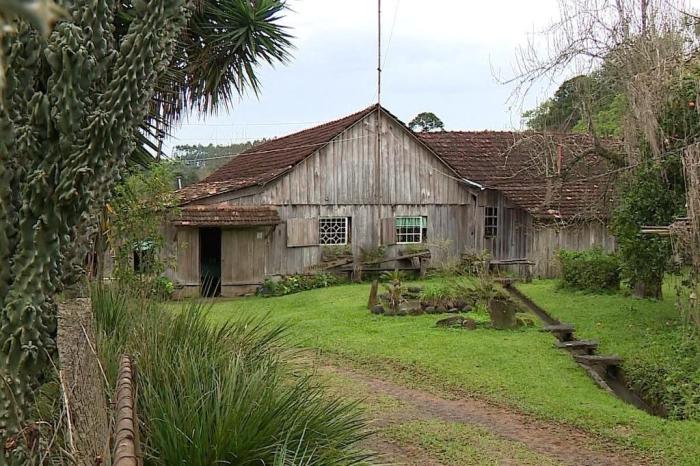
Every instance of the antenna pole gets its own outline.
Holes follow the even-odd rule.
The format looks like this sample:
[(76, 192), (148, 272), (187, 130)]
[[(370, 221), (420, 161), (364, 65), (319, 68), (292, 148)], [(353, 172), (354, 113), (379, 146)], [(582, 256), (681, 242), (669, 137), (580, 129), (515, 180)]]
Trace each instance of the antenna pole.
[(375, 180), (374, 184), (376, 190), (376, 194), (375, 198), (381, 202), (381, 190), (379, 186), (381, 173), (380, 174), (381, 168), (381, 0), (377, 0), (377, 85), (377, 102), (376, 137), (376, 161)]
[(378, 31), (377, 50), (377, 101), (378, 105), (381, 105), (381, 0), (378, 0), (377, 31)]

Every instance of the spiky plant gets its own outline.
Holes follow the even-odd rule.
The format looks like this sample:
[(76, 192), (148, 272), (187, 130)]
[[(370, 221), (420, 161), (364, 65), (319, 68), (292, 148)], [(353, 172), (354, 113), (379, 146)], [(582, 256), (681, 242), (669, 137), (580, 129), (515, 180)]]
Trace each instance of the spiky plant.
[(140, 438), (146, 465), (169, 465), (184, 464), (195, 466), (226, 464), (247, 465), (344, 466), (372, 464), (358, 442), (368, 435), (367, 422), (358, 403), (328, 393), (313, 374), (309, 374), (308, 356), (295, 349), (287, 325), (276, 325), (265, 319), (236, 316), (224, 324), (212, 323), (208, 304), (192, 301), (175, 313), (130, 291), (116, 287), (94, 287), (92, 296), (100, 352), (107, 363), (106, 374), (113, 381), (116, 376), (118, 355), (127, 352), (134, 355), (137, 368), (138, 411), (141, 424)]
[(134, 131), (144, 119), (155, 85), (172, 58), (173, 44), (188, 20), (188, 0), (168, 0), (134, 1), (132, 20), (125, 35), (115, 41), (115, 2), (108, 0), (72, 0), (58, 3), (68, 13), (46, 37), (20, 18), (13, 21), (15, 32), (1, 37), (6, 82), (0, 108), (0, 439), (4, 452), (2, 463), (26, 464), (28, 453), (34, 448), (29, 420), (34, 390), (48, 367), (55, 345), (54, 338), (56, 322), (53, 299), (60, 286), (64, 259), (82, 219), (105, 199), (134, 145)]

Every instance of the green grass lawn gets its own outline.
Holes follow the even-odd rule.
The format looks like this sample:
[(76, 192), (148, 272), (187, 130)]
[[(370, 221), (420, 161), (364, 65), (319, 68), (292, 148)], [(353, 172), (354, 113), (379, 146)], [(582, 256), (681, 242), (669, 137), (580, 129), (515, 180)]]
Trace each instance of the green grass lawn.
[[(275, 298), (247, 298), (217, 301), (213, 306), (212, 318), (219, 321), (253, 315), (268, 315), (273, 320), (293, 323), (293, 336), (300, 346), (317, 349), (330, 357), (408, 385), (450, 396), (476, 395), (494, 402), (511, 406), (544, 419), (575, 425), (631, 448), (635, 448), (670, 464), (700, 464), (700, 422), (670, 421), (651, 416), (630, 406), (600, 390), (566, 353), (553, 348), (553, 337), (534, 328), (512, 331), (500, 331), (483, 328), (472, 331), (435, 328), (439, 316), (395, 317), (373, 316), (365, 308), (370, 285), (346, 285)], [(533, 291), (547, 284), (533, 284)]]
[(675, 305), (674, 281), (678, 277), (669, 277), (664, 286), (664, 299), (659, 301), (638, 299), (618, 293), (594, 294), (559, 289), (555, 280), (544, 280), (518, 286), (526, 295), (561, 321), (575, 324), (577, 337), (581, 339), (593, 339), (600, 342), (599, 353), (604, 354), (617, 354), (624, 358), (623, 366), (631, 383), (644, 393), (649, 400), (662, 400), (673, 417), (700, 418), (700, 357), (695, 339), (690, 337), (684, 318)]
[(642, 354), (660, 358), (667, 358), (675, 345), (679, 344), (683, 337), (681, 330), (681, 317), (673, 302), (675, 297), (671, 281), (667, 282), (664, 287), (664, 299), (660, 301), (637, 299), (619, 293), (599, 294), (572, 291), (559, 289), (556, 280), (540, 280), (527, 284), (518, 284), (518, 288), (535, 302), (561, 321), (575, 324), (577, 338), (582, 339), (594, 339), (600, 342), (600, 353), (615, 353), (628, 358), (638, 357)]

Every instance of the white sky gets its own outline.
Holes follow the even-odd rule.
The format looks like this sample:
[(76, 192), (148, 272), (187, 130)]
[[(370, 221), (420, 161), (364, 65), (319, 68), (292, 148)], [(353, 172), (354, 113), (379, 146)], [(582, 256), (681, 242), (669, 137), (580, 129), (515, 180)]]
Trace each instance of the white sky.
[[(519, 127), (521, 110), (530, 108), (547, 96), (560, 83), (544, 84), (535, 92), (531, 92), (524, 103), (510, 101), (513, 86), (499, 84), (497, 77), (512, 77), (517, 47), (526, 43), (528, 35), (542, 30), (558, 17), (557, 0), (503, 0), (481, 1), (459, 0), (382, 0), (383, 47), (382, 104), (406, 123), (421, 111), (433, 111), (450, 130), (507, 129)], [(292, 62), (285, 66), (259, 68), (262, 91), (257, 99), (254, 95), (243, 97), (230, 111), (204, 118), (193, 114), (176, 130), (167, 147), (182, 144), (224, 144), (258, 138), (283, 135), (354, 112), (376, 102), (376, 0), (290, 0), (291, 10), (285, 20), (295, 38)]]

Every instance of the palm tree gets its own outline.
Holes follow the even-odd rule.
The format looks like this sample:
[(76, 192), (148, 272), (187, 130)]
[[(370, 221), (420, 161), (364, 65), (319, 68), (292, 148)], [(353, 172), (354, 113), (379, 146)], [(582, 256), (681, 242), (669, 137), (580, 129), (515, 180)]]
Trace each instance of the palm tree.
[[(160, 80), (157, 91), (151, 102), (149, 115), (142, 126), (138, 142), (131, 161), (142, 165), (153, 160), (153, 154), (161, 152), (159, 147), (173, 125), (188, 111), (195, 110), (208, 114), (231, 107), (234, 98), (248, 92), (258, 93), (261, 86), (255, 71), (263, 64), (273, 65), (288, 62), (293, 47), (288, 29), (280, 23), (287, 8), (286, 0), (198, 0), (195, 10), (181, 39), (175, 46), (176, 50), (168, 72)], [(131, 18), (131, 4), (122, 4), (120, 12), (126, 29)]]

